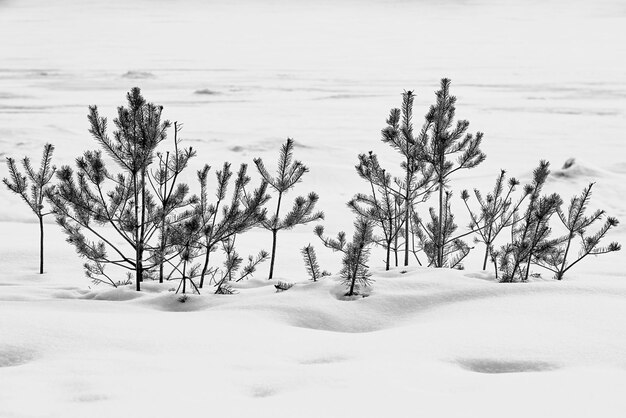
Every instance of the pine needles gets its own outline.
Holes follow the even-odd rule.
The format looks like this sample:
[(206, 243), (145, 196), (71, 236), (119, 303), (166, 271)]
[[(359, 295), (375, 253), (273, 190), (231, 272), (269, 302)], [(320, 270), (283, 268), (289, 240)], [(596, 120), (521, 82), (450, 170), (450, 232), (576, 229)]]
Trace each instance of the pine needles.
[(305, 265), (305, 267), (312, 281), (317, 281), (323, 277), (331, 275), (326, 270), (322, 271), (317, 260), (317, 256), (314, 248), (310, 243), (308, 245), (302, 248), (301, 252)]

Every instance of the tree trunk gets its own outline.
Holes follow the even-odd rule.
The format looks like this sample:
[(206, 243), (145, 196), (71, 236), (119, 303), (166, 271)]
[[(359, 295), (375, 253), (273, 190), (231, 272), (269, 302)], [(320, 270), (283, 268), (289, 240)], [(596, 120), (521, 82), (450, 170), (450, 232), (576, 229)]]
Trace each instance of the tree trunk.
[(410, 206), (409, 202), (410, 194), (410, 182), (409, 165), (409, 161), (407, 158), (407, 170), (406, 189), (405, 203), (406, 207), (405, 212), (405, 254), (404, 265), (408, 267), (409, 253), (409, 226)]
[[(201, 275), (201, 277), (200, 282), (198, 287), (201, 288), (203, 287), (204, 280), (206, 273), (208, 269), (210, 254), (211, 250), (212, 249), (207, 247), (207, 252), (205, 257), (205, 261)], [(208, 242), (208, 237), (207, 240)]]
[(437, 246), (436, 244), (437, 254), (436, 267), (442, 267), (443, 261), (443, 208), (443, 179), (440, 179), (439, 184), (439, 212), (437, 240)]
[(143, 280), (143, 272), (142, 255), (143, 257), (142, 251), (139, 244), (138, 246), (137, 244), (136, 253), (136, 269), (135, 267), (136, 275), (136, 291), (140, 291), (141, 290), (141, 286), (140, 284)]
[(357, 273), (358, 271), (358, 264), (357, 264), (353, 273), (352, 276), (351, 284), (348, 295), (346, 296), (353, 296)]
[(43, 274), (44, 272), (44, 233), (43, 220), (43, 216), (39, 216), (40, 236), (40, 265), (39, 274)]
[(274, 264), (275, 260), (276, 244), (277, 234), (279, 219), (278, 219), (282, 197), (282, 192), (279, 192), (279, 194), (275, 216), (275, 221), (273, 226), (272, 224), (272, 232), (273, 236), (271, 257), (270, 270), (268, 280), (273, 278)]
[(390, 268), (390, 257), (391, 247), (390, 249), (391, 244), (392, 243), (388, 242), (386, 248), (386, 270), (387, 272)]
[(560, 268), (556, 275), (557, 280), (562, 280), (565, 270), (566, 261), (569, 250), (573, 236), (572, 232), (570, 231), (567, 244), (566, 249), (563, 256), (563, 260)]
[(273, 228), (272, 233), (273, 237), (272, 246), (272, 252), (271, 257), (270, 270), (268, 280), (273, 278), (274, 265), (275, 261), (276, 248), (277, 234), (277, 230)]
[(488, 260), (489, 246), (488, 244), (485, 253), (483, 265), (482, 270), (485, 271), (486, 269), (487, 262)]

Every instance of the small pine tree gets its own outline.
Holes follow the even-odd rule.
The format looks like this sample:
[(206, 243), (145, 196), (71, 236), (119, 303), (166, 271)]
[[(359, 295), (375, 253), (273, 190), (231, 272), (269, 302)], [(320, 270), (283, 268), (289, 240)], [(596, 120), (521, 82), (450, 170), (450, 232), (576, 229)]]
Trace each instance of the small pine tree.
[(534, 260), (544, 259), (560, 243), (560, 239), (548, 239), (551, 232), (549, 220), (563, 202), (557, 193), (547, 196), (540, 196), (541, 191), (550, 172), (548, 162), (543, 160), (534, 171), (532, 184), (525, 187), (529, 197), (528, 207), (519, 221), (519, 226), (513, 226), (511, 230), (511, 243), (503, 246), (499, 252), (499, 259), (500, 269), (503, 273), (501, 282), (527, 281), (530, 275), (530, 267)]
[(344, 284), (348, 289), (346, 296), (352, 296), (358, 293), (359, 289), (370, 285), (372, 281), (368, 265), (367, 265), (370, 253), (370, 246), (374, 243), (373, 230), (373, 225), (371, 221), (365, 218), (358, 218), (355, 222), (355, 232), (351, 242), (347, 242), (345, 235), (343, 231), (338, 234), (336, 239), (329, 238), (323, 236), (324, 232), (323, 226), (319, 225), (315, 228), (315, 232), (326, 247), (344, 254), (342, 261), (343, 266), (340, 272)]
[(266, 209), (262, 207), (270, 197), (266, 194), (268, 183), (264, 182), (248, 196), (245, 192), (245, 187), (250, 181), (247, 171), (247, 164), (242, 164), (237, 174), (229, 206), (225, 201), (228, 187), (232, 174), (229, 163), (224, 163), (222, 170), (216, 172), (217, 185), (216, 202), (211, 204), (208, 201), (208, 191), (207, 183), (210, 167), (207, 165), (197, 173), (201, 189), (201, 194), (195, 210), (201, 220), (201, 225), (202, 232), (199, 244), (204, 248), (205, 258), (201, 272), (199, 287), (203, 288), (207, 274), (214, 275), (215, 271), (209, 268), (210, 255), (228, 240), (256, 226), (266, 218)]
[[(136, 291), (140, 290), (142, 280), (164, 261), (161, 257), (154, 257), (159, 245), (153, 242), (163, 224), (164, 211), (158, 207), (156, 200), (150, 189), (150, 169), (156, 158), (156, 149), (167, 137), (167, 131), (171, 125), (169, 121), (162, 119), (162, 107), (146, 102), (139, 88), (133, 88), (127, 95), (128, 107), (120, 106), (114, 121), (116, 128), (111, 138), (107, 132), (107, 119), (100, 116), (97, 106), (90, 106), (88, 118), (91, 126), (89, 131), (122, 172), (115, 175), (107, 169), (100, 151), (87, 151), (76, 160), (77, 166), (76, 176), (70, 166), (64, 166), (57, 172), (58, 184), (46, 194), (53, 207), (57, 222), (68, 236), (67, 241), (72, 244), (80, 255), (88, 259), (94, 268), (87, 269), (89, 277), (103, 270), (97, 266), (112, 265), (134, 272)], [(97, 227), (110, 226), (131, 249), (130, 252)], [(186, 194), (186, 187), (182, 186), (182, 196)], [(176, 254), (168, 255), (169, 259), (176, 258)], [(108, 251), (114, 252), (116, 256), (109, 256)], [(116, 285), (113, 280), (108, 280), (109, 284)], [(87, 235), (96, 238), (92, 242)], [(173, 208), (169, 203), (165, 207)]]
[(371, 152), (367, 154), (359, 154), (359, 163), (356, 167), (358, 175), (369, 183), (371, 192), (370, 196), (359, 192), (347, 205), (359, 216), (370, 220), (382, 230), (383, 236), (374, 240), (376, 243), (384, 247), (386, 252), (386, 270), (389, 270), (392, 245), (396, 241), (401, 230), (401, 224), (397, 219), (401, 214), (397, 212), (396, 197), (402, 198), (403, 196), (393, 190), (391, 186), (391, 176), (385, 170), (381, 168), (376, 155)]
[[(621, 244), (613, 242), (606, 247), (599, 247), (600, 242), (611, 228), (617, 226), (619, 222), (616, 218), (608, 217), (604, 224), (597, 233), (591, 236), (586, 236), (586, 229), (604, 216), (605, 212), (597, 209), (591, 216), (585, 216), (594, 183), (590, 183), (583, 191), (580, 196), (573, 196), (566, 214), (559, 205), (556, 209), (558, 217), (567, 230), (567, 235), (560, 241), (564, 244), (556, 247), (551, 251), (537, 257), (537, 264), (555, 273), (554, 279), (562, 280), (566, 272), (588, 255), (598, 255), (621, 250)], [(567, 259), (573, 242), (577, 236), (581, 238), (581, 248), (576, 259), (569, 264)]]
[(313, 212), (319, 198), (317, 194), (312, 191), (306, 198), (301, 196), (297, 197), (291, 210), (283, 219), (279, 218), (282, 198), (285, 194), (299, 182), (304, 174), (308, 172), (308, 168), (299, 161), (293, 161), (294, 139), (288, 138), (281, 148), (276, 177), (270, 175), (261, 159), (257, 157), (254, 161), (261, 176), (278, 194), (276, 210), (274, 215), (261, 223), (264, 228), (272, 232), (272, 246), (269, 279), (273, 278), (276, 253), (277, 233), (281, 230), (288, 230), (300, 225), (325, 218), (323, 212)]
[[(485, 251), (482, 269), (486, 270), (487, 262), (490, 254), (494, 251), (493, 244), (498, 235), (503, 229), (512, 226), (518, 219), (517, 214), (520, 206), (530, 192), (529, 187), (525, 187), (523, 196), (513, 204), (512, 195), (519, 183), (518, 179), (510, 178), (506, 183), (506, 170), (502, 170), (497, 178), (493, 191), (484, 197), (478, 189), (474, 189), (474, 194), (480, 206), (479, 212), (475, 212), (468, 206), (469, 192), (464, 189), (461, 196), (470, 215), (471, 220), (469, 228), (478, 232), (478, 237), (474, 239), (476, 243), (481, 242), (485, 244)], [(507, 184), (506, 193), (505, 192), (505, 183)]]
[[(423, 149), (427, 131), (423, 129), (416, 138), (414, 134), (412, 121), (414, 96), (413, 91), (405, 91), (402, 96), (402, 106), (391, 110), (387, 121), (387, 127), (382, 130), (382, 141), (390, 145), (400, 153), (403, 159), (401, 167), (405, 173), (404, 178), (395, 178), (394, 181), (399, 189), (392, 191), (398, 196), (402, 203), (396, 216), (402, 213), (404, 232), (395, 235), (394, 242), (401, 234), (404, 238), (404, 265), (408, 266), (409, 254), (409, 237), (410, 223), (414, 210), (414, 204), (421, 198), (422, 202), (430, 196), (432, 188), (431, 182), (433, 174), (433, 167), (428, 165), (423, 157)], [(383, 183), (377, 184), (390, 190), (390, 184), (385, 184), (383, 176)]]
[(195, 202), (196, 198), (188, 199), (189, 187), (183, 183), (177, 183), (179, 176), (188, 165), (188, 161), (197, 154), (191, 147), (187, 149), (180, 149), (180, 140), (177, 135), (183, 127), (178, 122), (174, 122), (174, 152), (156, 153), (158, 161), (156, 170), (152, 171), (147, 177), (158, 202), (155, 217), (159, 225), (155, 230), (159, 235), (159, 243), (153, 253), (154, 259), (159, 268), (159, 282), (163, 284), (164, 276), (164, 269), (168, 255), (172, 250), (172, 246), (168, 241), (167, 226), (175, 222), (182, 222), (181, 217), (171, 217), (170, 215), (183, 208)]
[[(222, 248), (226, 256), (222, 269), (215, 268), (210, 272), (214, 278), (218, 272), (221, 276), (220, 280), (216, 280), (216, 294), (232, 294), (233, 291), (229, 284), (242, 266), (243, 260), (235, 250), (236, 234), (222, 242)], [(251, 277), (256, 272), (257, 266), (269, 258), (269, 254), (265, 251), (261, 250), (256, 257), (248, 256), (248, 262), (239, 273), (239, 277), (234, 281), (238, 282)]]
[[(456, 97), (450, 95), (450, 80), (445, 78), (441, 80), (441, 88), (436, 93), (436, 103), (430, 107), (423, 130), (424, 132), (422, 145), (423, 153), (421, 158), (429, 164), (434, 171), (434, 179), (439, 195), (437, 223), (433, 240), (435, 254), (434, 267), (444, 267), (445, 261), (446, 244), (444, 235), (446, 228), (444, 224), (447, 218), (445, 214), (446, 208), (445, 190), (448, 186), (450, 176), (457, 171), (463, 169), (470, 169), (477, 166), (485, 160), (486, 156), (480, 149), (483, 136), (483, 132), (478, 132), (476, 136), (466, 133), (469, 127), (469, 122), (465, 120), (459, 120), (454, 124), (456, 109)], [(459, 154), (455, 162), (450, 159), (450, 155)]]
[(308, 246), (303, 247), (301, 251), (307, 272), (311, 278), (311, 280), (315, 282), (321, 278), (325, 276), (329, 276), (331, 274), (326, 271), (321, 271), (317, 258), (314, 247), (310, 244), (306, 245)]
[[(52, 144), (46, 144), (43, 150), (43, 154), (41, 164), (38, 172), (35, 172), (27, 156), (21, 161), (27, 175), (24, 175), (20, 172), (14, 159), (8, 156), (6, 160), (11, 179), (4, 178), (3, 182), (10, 191), (19, 195), (30, 208), (37, 217), (39, 221), (40, 233), (40, 253), (39, 274), (44, 274), (44, 235), (43, 218), (52, 212), (44, 212), (44, 197), (49, 189), (48, 184), (56, 171), (56, 167), (51, 164), (54, 147)], [(32, 183), (29, 188), (29, 181)]]

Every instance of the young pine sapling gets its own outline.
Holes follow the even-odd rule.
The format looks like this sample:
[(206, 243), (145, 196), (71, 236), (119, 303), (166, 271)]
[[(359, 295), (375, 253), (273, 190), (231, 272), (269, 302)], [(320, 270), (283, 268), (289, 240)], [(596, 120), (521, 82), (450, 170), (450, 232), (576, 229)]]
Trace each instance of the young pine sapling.
[[(448, 186), (450, 176), (458, 170), (474, 168), (485, 160), (486, 156), (479, 148), (484, 134), (479, 132), (474, 136), (465, 132), (469, 129), (469, 122), (465, 120), (460, 120), (454, 123), (456, 108), (456, 97), (450, 95), (450, 80), (445, 78), (441, 80), (441, 88), (436, 93), (436, 103), (431, 106), (425, 118), (426, 122), (423, 129), (426, 133), (424, 137), (422, 159), (428, 162), (434, 171), (434, 182), (439, 193), (438, 210), (438, 215), (430, 218), (437, 219), (438, 224), (434, 229), (435, 234), (432, 238), (436, 257), (434, 261), (434, 267), (444, 267), (445, 249), (446, 244), (444, 234), (446, 229), (444, 225), (447, 218), (445, 214), (446, 208), (445, 190)], [(456, 164), (450, 157), (457, 154)]]
[[(265, 250), (261, 250), (256, 257), (248, 256), (248, 263), (239, 271), (243, 262), (243, 258), (236, 252), (235, 247), (236, 235), (234, 235), (222, 242), (222, 248), (226, 256), (222, 269), (216, 268), (212, 268), (209, 272), (216, 283), (215, 285), (216, 289), (215, 294), (233, 294), (234, 290), (230, 286), (229, 282), (233, 281), (235, 274), (239, 273), (239, 277), (234, 281), (238, 282), (251, 277), (256, 272), (257, 266), (269, 258), (269, 254)], [(215, 279), (218, 274), (222, 277)]]
[[(41, 164), (38, 172), (35, 172), (27, 156), (21, 161), (27, 175), (24, 175), (20, 172), (14, 159), (8, 156), (6, 160), (10, 175), (10, 179), (4, 178), (3, 182), (10, 191), (19, 195), (30, 208), (37, 217), (39, 222), (40, 236), (40, 253), (39, 274), (44, 274), (44, 231), (43, 218), (52, 212), (44, 212), (44, 197), (49, 189), (48, 184), (56, 171), (56, 167), (51, 164), (54, 147), (52, 144), (46, 144), (43, 150), (43, 154)], [(29, 188), (29, 181), (32, 183)]]
[(297, 225), (301, 225), (324, 218), (323, 212), (313, 212), (319, 197), (312, 191), (306, 198), (301, 196), (297, 197), (291, 210), (283, 219), (279, 218), (283, 195), (296, 185), (308, 170), (301, 162), (293, 159), (294, 140), (288, 137), (286, 143), (282, 145), (278, 162), (278, 167), (276, 177), (270, 175), (261, 159), (257, 157), (254, 161), (261, 176), (278, 194), (276, 210), (273, 216), (265, 220), (261, 224), (264, 228), (272, 232), (272, 246), (269, 279), (273, 278), (276, 253), (277, 235), (278, 231), (291, 229)]
[(373, 224), (382, 230), (383, 236), (375, 239), (376, 243), (384, 247), (386, 252), (386, 270), (390, 269), (390, 261), (392, 246), (397, 239), (401, 231), (401, 223), (399, 223), (397, 218), (402, 215), (397, 210), (395, 195), (392, 190), (391, 181), (391, 176), (382, 169), (375, 154), (371, 152), (368, 154), (359, 154), (359, 164), (355, 167), (360, 177), (368, 181), (370, 188), (371, 195), (359, 193), (353, 199), (348, 202), (348, 206), (359, 216), (371, 220)]
[[(590, 236), (586, 235), (586, 229), (605, 215), (604, 210), (598, 210), (589, 216), (585, 216), (594, 183), (590, 183), (583, 191), (580, 196), (576, 196), (571, 199), (567, 214), (559, 206), (556, 210), (560, 220), (567, 230), (567, 234), (563, 237), (562, 244), (544, 256), (539, 258), (537, 264), (555, 273), (554, 279), (562, 280), (566, 272), (588, 255), (598, 255), (621, 250), (621, 244), (612, 241), (607, 247), (599, 247), (600, 242), (611, 228), (617, 226), (619, 222), (616, 218), (608, 217), (604, 224), (596, 234)], [(567, 259), (574, 240), (578, 236), (581, 240), (581, 249), (573, 262), (568, 263)]]
[[(45, 194), (53, 206), (57, 222), (68, 236), (67, 241), (74, 245), (78, 253), (90, 261), (85, 266), (88, 277), (100, 282), (92, 275), (102, 273), (105, 265), (114, 265), (135, 273), (136, 290), (140, 290), (144, 276), (162, 262), (153, 255), (158, 246), (151, 243), (151, 239), (162, 225), (163, 213), (159, 209), (149, 187), (150, 166), (155, 161), (156, 147), (167, 138), (167, 130), (171, 125), (169, 121), (161, 119), (162, 107), (146, 102), (139, 88), (133, 88), (127, 95), (128, 107), (119, 106), (112, 139), (107, 132), (107, 119), (100, 116), (96, 106), (90, 106), (88, 118), (91, 126), (89, 131), (122, 172), (116, 175), (107, 170), (100, 151), (88, 151), (76, 160), (77, 166), (76, 177), (70, 166), (63, 166), (57, 173), (59, 184)], [(122, 244), (111, 239), (106, 231), (99, 230), (98, 226), (109, 226), (121, 237)], [(105, 275), (109, 284), (116, 286), (116, 282)], [(97, 241), (91, 241), (85, 232), (94, 237)], [(116, 255), (110, 256), (107, 251), (111, 251)], [(152, 252), (152, 257), (145, 257)]]
[(360, 288), (369, 286), (372, 280), (368, 265), (367, 265), (370, 253), (370, 246), (374, 243), (373, 230), (373, 225), (371, 221), (365, 218), (358, 218), (355, 222), (355, 232), (351, 242), (347, 242), (345, 235), (343, 231), (338, 234), (336, 239), (323, 236), (324, 232), (324, 228), (320, 225), (315, 228), (315, 232), (326, 247), (344, 254), (342, 261), (343, 266), (340, 272), (344, 284), (348, 290), (345, 296), (352, 296), (358, 293)]
[(217, 250), (219, 246), (232, 239), (232, 245), (234, 245), (234, 237), (238, 234), (242, 233), (257, 225), (266, 218), (266, 210), (263, 206), (269, 198), (267, 194), (267, 184), (264, 180), (260, 186), (249, 195), (245, 194), (245, 186), (251, 181), (247, 174), (247, 164), (242, 164), (237, 174), (229, 206), (225, 201), (228, 187), (232, 174), (229, 163), (224, 163), (222, 170), (216, 172), (217, 185), (216, 202), (211, 204), (208, 201), (207, 181), (210, 167), (207, 165), (197, 173), (201, 188), (201, 194), (195, 210), (200, 218), (202, 231), (200, 243), (205, 253), (205, 260), (201, 271), (199, 287), (203, 287), (207, 274), (213, 277), (217, 268), (210, 268), (209, 263), (211, 253)]
[(187, 166), (189, 160), (197, 154), (191, 147), (187, 149), (179, 149), (180, 140), (177, 136), (183, 126), (174, 121), (174, 153), (168, 151), (164, 154), (157, 152), (156, 154), (158, 161), (156, 170), (152, 171), (147, 177), (157, 200), (157, 209), (155, 216), (158, 226), (154, 231), (159, 233), (159, 242), (154, 252), (155, 260), (159, 268), (159, 282), (163, 284), (164, 276), (164, 268), (167, 257), (172, 249), (166, 233), (167, 225), (175, 221), (180, 223), (184, 220), (179, 216), (174, 217), (170, 216), (178, 210), (194, 203), (195, 200), (186, 198), (189, 192), (189, 187), (183, 183), (177, 183), (178, 177)]
[(534, 171), (532, 184), (527, 187), (529, 201), (526, 211), (519, 221), (511, 228), (511, 243), (500, 248), (499, 255), (499, 265), (503, 275), (500, 282), (527, 281), (530, 274), (530, 265), (535, 260), (544, 258), (558, 245), (559, 240), (547, 239), (551, 231), (548, 222), (562, 202), (557, 194), (542, 197), (540, 193), (550, 172), (548, 162), (543, 159)]
[(469, 228), (475, 231), (479, 234), (475, 239), (476, 243), (481, 242), (485, 244), (485, 251), (482, 269), (486, 270), (487, 262), (490, 255), (494, 250), (493, 243), (501, 231), (505, 228), (512, 226), (519, 218), (517, 214), (520, 206), (531, 191), (529, 186), (524, 188), (524, 195), (514, 203), (511, 196), (519, 182), (516, 178), (510, 178), (507, 183), (505, 170), (501, 170), (492, 192), (483, 197), (482, 193), (478, 189), (474, 189), (474, 194), (480, 206), (479, 211), (475, 212), (468, 206), (468, 200), (470, 196), (467, 190), (464, 189), (461, 196), (469, 213), (471, 220)]
[[(395, 108), (391, 110), (387, 121), (387, 127), (382, 130), (382, 141), (390, 145), (400, 153), (403, 159), (401, 166), (405, 173), (404, 178), (395, 178), (394, 181), (399, 189), (392, 189), (389, 184), (380, 183), (376, 186), (387, 188), (399, 197), (402, 203), (401, 209), (404, 227), (404, 265), (408, 266), (409, 254), (409, 232), (414, 206), (418, 199), (425, 201), (429, 196), (432, 188), (431, 181), (433, 173), (433, 166), (428, 166), (422, 157), (427, 125), (422, 129), (417, 138), (413, 134), (412, 111), (415, 94), (411, 91), (405, 91), (402, 96), (403, 100), (401, 109)], [(398, 237), (399, 233), (394, 236), (394, 242)], [(380, 180), (386, 180), (383, 176)]]
[(315, 282), (323, 277), (331, 275), (327, 270), (322, 271), (317, 260), (317, 256), (314, 247), (310, 244), (306, 245), (308, 246), (303, 247), (301, 251), (307, 272), (310, 276), (311, 280)]

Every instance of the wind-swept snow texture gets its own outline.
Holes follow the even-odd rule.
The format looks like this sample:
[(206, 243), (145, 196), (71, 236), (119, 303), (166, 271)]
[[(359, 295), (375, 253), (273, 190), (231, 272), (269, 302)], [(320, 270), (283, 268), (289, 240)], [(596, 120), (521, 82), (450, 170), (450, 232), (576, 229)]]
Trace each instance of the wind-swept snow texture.
[[(453, 207), (460, 229), (467, 225), (459, 191), (491, 188), (500, 169), (526, 183), (540, 159), (551, 160), (553, 171), (544, 192), (559, 192), (566, 202), (595, 180), (592, 207), (626, 222), (626, 150), (624, 146), (626, 82), (626, 12), (621, 1), (379, 1), (255, 2), (111, 0), (107, 1), (0, 0), (0, 157), (38, 158), (46, 141), (56, 146), (54, 165), (72, 164), (81, 151), (98, 148), (87, 132), (87, 106), (95, 104), (111, 119), (129, 89), (138, 85), (149, 101), (164, 105), (164, 117), (183, 123), (183, 146), (192, 146), (199, 152), (185, 179), (196, 193), (195, 172), (206, 163), (218, 167), (227, 159), (234, 167), (258, 157), (270, 163), (288, 136), (295, 139), (295, 154), (311, 168), (300, 188), (317, 192), (327, 233), (350, 232), (353, 218), (345, 203), (365, 186), (354, 170), (358, 154), (373, 150), (388, 169), (400, 173), (400, 160), (379, 138), (390, 108), (398, 106), (403, 90), (416, 90), (414, 121), (419, 126), (442, 76), (452, 78), (458, 118), (470, 120), (470, 131), (484, 131), (485, 163), (453, 180)], [(551, 281), (549, 273), (526, 284), (497, 284), (491, 272), (480, 272), (482, 248), (477, 247), (466, 261), (466, 272), (411, 267), (382, 271), (384, 253), (377, 250), (370, 256), (375, 280), (365, 296), (346, 300), (337, 275), (310, 282), (298, 251), (309, 242), (316, 247), (320, 267), (338, 273), (340, 256), (323, 247), (308, 225), (286, 232), (278, 243), (277, 279), (296, 285), (280, 293), (266, 279), (269, 265), (261, 266), (255, 279), (237, 284), (235, 295), (192, 295), (182, 304), (170, 289), (177, 285), (146, 283), (140, 295), (129, 288), (93, 287), (84, 276), (80, 260), (53, 223), (46, 224), (46, 274), (37, 275), (38, 227), (19, 198), (0, 190), (0, 417), (467, 417), (624, 417), (626, 413), (626, 260), (623, 252), (583, 260), (562, 282)], [(271, 237), (261, 229), (237, 238), (241, 255), (270, 249)], [(607, 239), (626, 243), (626, 233), (621, 225)], [(568, 169), (559, 169), (568, 158), (576, 159)], [(8, 175), (2, 163), (0, 177)]]

